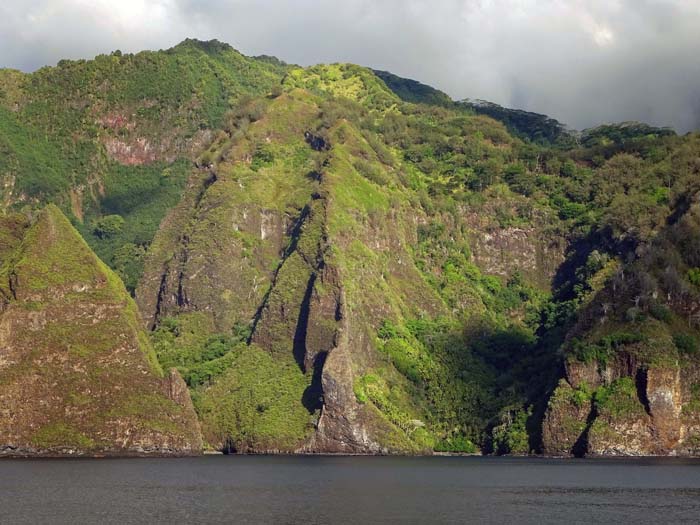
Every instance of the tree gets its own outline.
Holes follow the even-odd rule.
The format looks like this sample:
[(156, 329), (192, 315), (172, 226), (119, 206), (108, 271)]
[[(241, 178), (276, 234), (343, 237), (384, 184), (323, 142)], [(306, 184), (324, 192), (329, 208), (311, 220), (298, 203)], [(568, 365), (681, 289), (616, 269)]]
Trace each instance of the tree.
[(124, 219), (119, 215), (107, 215), (95, 221), (94, 226), (93, 233), (101, 239), (109, 238), (121, 232), (124, 225)]

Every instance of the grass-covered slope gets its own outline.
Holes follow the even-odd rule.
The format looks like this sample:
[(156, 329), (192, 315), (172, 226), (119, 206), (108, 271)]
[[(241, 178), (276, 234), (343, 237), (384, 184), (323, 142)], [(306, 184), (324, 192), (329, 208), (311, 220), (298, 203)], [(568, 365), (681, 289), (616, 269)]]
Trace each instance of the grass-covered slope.
[(448, 95), (432, 87), (415, 80), (403, 78), (386, 71), (374, 70), (374, 74), (385, 82), (388, 88), (398, 96), (402, 101), (413, 103), (421, 103), (431, 105), (436, 105), (449, 107), (455, 104)]
[[(304, 134), (317, 111), (313, 97), (291, 92), (272, 99), (260, 99), (243, 108), (227, 129), (204, 154), (214, 157), (209, 172), (199, 186), (195, 185), (167, 220), (148, 257), (146, 273), (136, 295), (148, 322), (157, 325), (156, 338), (162, 338), (171, 321), (181, 326), (174, 338), (174, 345), (158, 344), (163, 356), (180, 366), (196, 392), (195, 398), (203, 418), (205, 434), (213, 444), (223, 445), (228, 438), (236, 449), (295, 449), (312, 429), (312, 416), (301, 401), (310, 380), (296, 363), (291, 347), (299, 308), (305, 294), (308, 271), (298, 255), (291, 256), (291, 243), (299, 234), (305, 207), (317, 190), (315, 151), (307, 144)], [(282, 283), (282, 298), (295, 297), (288, 306), (292, 332), (284, 332), (284, 320), (279, 321), (280, 339), (265, 346), (273, 355), (276, 374), (269, 373), (269, 359), (251, 359), (249, 352), (260, 352), (255, 346), (237, 349), (236, 341), (245, 342), (263, 304), (272, 300), (270, 286), (273, 280)], [(229, 339), (213, 359), (202, 347), (213, 334)], [(245, 404), (259, 402), (263, 404), (237, 427), (235, 415), (246, 413)], [(237, 395), (239, 386), (246, 384), (255, 389), (248, 399)], [(188, 329), (199, 343), (187, 344), (181, 335)], [(291, 389), (283, 395), (270, 395), (281, 389)], [(216, 376), (218, 383), (210, 389), (206, 387)], [(289, 352), (276, 348), (289, 345)], [(232, 342), (230, 334), (240, 334)], [(220, 395), (227, 388), (228, 398)]]
[[(225, 44), (188, 40), (167, 51), (101, 55), (92, 60), (62, 61), (55, 67), (46, 67), (28, 75), (5, 70), (0, 74), (2, 90), (0, 104), (16, 115), (28, 132), (42, 135), (57, 148), (63, 161), (68, 162), (68, 171), (38, 178), (23, 177), (16, 188), (7, 189), (18, 203), (33, 198), (58, 198), (57, 186), (68, 184), (73, 187), (84, 184), (94, 191), (100, 175), (109, 170), (109, 159), (125, 165), (140, 165), (158, 160), (169, 161), (180, 155), (187, 155), (201, 138), (202, 132), (219, 127), (232, 102), (247, 94), (266, 92), (278, 84), (286, 68), (282, 64), (245, 57)], [(20, 153), (16, 158), (19, 164), (33, 161)]]
[(136, 307), (116, 275), (98, 259), (58, 209), (50, 204), (31, 222), (19, 214), (2, 219), (2, 311), (0, 318), (2, 353), (0, 360), (0, 453), (13, 455), (36, 454), (194, 454), (202, 448), (199, 430), (189, 397), (181, 378), (174, 372), (164, 375), (146, 335), (140, 327)]
[(562, 147), (572, 147), (576, 142), (577, 136), (575, 132), (567, 129), (565, 125), (555, 119), (545, 115), (518, 109), (507, 108), (492, 102), (481, 100), (464, 100), (457, 103), (461, 107), (479, 114), (486, 115), (504, 123), (513, 134), (538, 144)]

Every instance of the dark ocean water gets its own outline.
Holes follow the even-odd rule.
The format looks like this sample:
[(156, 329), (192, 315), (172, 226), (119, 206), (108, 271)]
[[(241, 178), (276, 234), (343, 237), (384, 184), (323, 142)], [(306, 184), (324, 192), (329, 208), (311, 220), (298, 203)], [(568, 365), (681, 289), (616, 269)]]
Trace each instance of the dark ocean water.
[(380, 523), (700, 523), (700, 461), (665, 459), (614, 460), (565, 460), (528, 458), (442, 457), (421, 458), (361, 457), (212, 456), (180, 459), (126, 459), (0, 460), (0, 523), (290, 523), (357, 523), (361, 524)]

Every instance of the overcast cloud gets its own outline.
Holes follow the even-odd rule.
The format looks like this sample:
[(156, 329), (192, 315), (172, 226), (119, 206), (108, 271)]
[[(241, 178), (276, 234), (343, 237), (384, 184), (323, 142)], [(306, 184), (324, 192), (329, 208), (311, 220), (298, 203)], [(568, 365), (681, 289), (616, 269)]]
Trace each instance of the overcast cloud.
[(87, 58), (116, 49), (129, 52), (170, 47), (188, 36), (202, 39), (219, 38), (248, 55), (271, 54), (287, 61), (305, 65), (321, 62), (349, 61), (414, 78), (444, 90), (454, 98), (478, 98), (551, 115), (579, 130), (603, 122), (633, 120), (672, 126), (681, 131), (700, 128), (700, 0), (219, 0), (4, 0), (0, 6), (0, 65), (30, 71), (63, 58)]

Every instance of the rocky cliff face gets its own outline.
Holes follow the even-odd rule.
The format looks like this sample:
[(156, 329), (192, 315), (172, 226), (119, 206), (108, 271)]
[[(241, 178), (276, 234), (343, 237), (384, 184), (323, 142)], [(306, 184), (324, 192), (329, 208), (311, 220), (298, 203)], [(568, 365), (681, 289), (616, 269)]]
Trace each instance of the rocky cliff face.
[(564, 261), (564, 255), (567, 245), (565, 238), (560, 233), (548, 231), (554, 221), (552, 217), (544, 215), (533, 219), (528, 226), (505, 226), (498, 224), (496, 210), (490, 205), (479, 211), (463, 210), (464, 223), (468, 225), (468, 234), (474, 261), (485, 273), (509, 278), (516, 270), (543, 289), (549, 290), (557, 270)]
[[(483, 214), (462, 206), (440, 211), (421, 201), (419, 175), (397, 154), (389, 150), (372, 126), (361, 127), (349, 111), (364, 111), (368, 123), (392, 112), (399, 100), (363, 68), (340, 65), (290, 73), (280, 95), (254, 100), (238, 110), (236, 120), (208, 146), (179, 204), (168, 214), (146, 256), (145, 271), (136, 293), (145, 326), (154, 332), (161, 360), (180, 368), (190, 384), (207, 443), (215, 449), (266, 452), (418, 453), (431, 451), (441, 440), (446, 450), (473, 451), (459, 409), (467, 396), (489, 396), (470, 375), (483, 375), (488, 364), (458, 349), (458, 333), (440, 334), (440, 346), (431, 351), (404, 327), (380, 339), (380, 328), (425, 319), (449, 331), (456, 316), (483, 316), (496, 293), (516, 274), (515, 287), (531, 283), (545, 290), (563, 256), (564, 243), (560, 234), (544, 232), (554, 219), (546, 216), (529, 228), (500, 228), (496, 222), (482, 223), (498, 200), (516, 220), (524, 200), (498, 190), (483, 205)], [(309, 88), (350, 96), (374, 109), (344, 108), (325, 96), (302, 88)], [(226, 340), (243, 329), (247, 335), (232, 349), (212, 352), (212, 339)], [(509, 308), (522, 308), (523, 299), (514, 295)]]
[(2, 269), (0, 324), (0, 455), (120, 455), (143, 454), (169, 455), (198, 454), (202, 447), (199, 427), (186, 386), (176, 370), (163, 374), (145, 334), (140, 328), (136, 307), (113, 272), (101, 263), (57, 208), (49, 205), (33, 222), (20, 215), (3, 218), (0, 225)]
[[(557, 455), (621, 455), (625, 456), (666, 455), (693, 456), (698, 454), (698, 412), (697, 407), (698, 363), (687, 359), (656, 365), (636, 361), (633, 350), (620, 352), (614, 362), (603, 365), (597, 361), (589, 363), (569, 362), (567, 368), (567, 378), (562, 380), (550, 402), (544, 425), (545, 453)], [(667, 349), (671, 354), (676, 349), (671, 347)], [(592, 382), (582, 379), (583, 375)]]
[[(373, 187), (352, 165), (357, 155), (379, 164), (375, 153), (353, 127), (341, 121), (319, 135), (316, 130), (320, 110), (315, 99), (305, 92), (293, 90), (267, 103), (264, 115), (246, 129), (245, 138), (232, 138), (214, 146), (221, 160), (207, 174), (194, 177), (189, 192), (165, 222), (153, 245), (137, 295), (146, 326), (157, 327), (164, 319), (206, 316), (204, 332), (228, 332), (240, 324), (252, 326), (247, 353), (263, 350), (285, 369), (284, 375), (295, 385), (286, 406), (288, 434), (266, 435), (254, 421), (266, 419), (264, 406), (253, 417), (250, 425), (258, 427), (243, 440), (239, 430), (223, 412), (240, 403), (235, 389), (246, 379), (229, 372), (197, 390), (206, 438), (213, 447), (255, 451), (286, 450), (365, 453), (418, 450), (418, 446), (374, 405), (359, 403), (353, 385), (380, 360), (372, 335), (382, 319), (407, 313), (438, 312), (445, 307), (435, 293), (426, 286), (406, 249), (416, 229), (408, 209), (391, 209), (387, 196)], [(396, 298), (396, 304), (387, 303), (387, 297)]]
[[(544, 424), (543, 438), (546, 452), (560, 455), (697, 455), (700, 451), (700, 426), (700, 364), (697, 333), (698, 290), (675, 277), (697, 263), (696, 249), (690, 247), (698, 242), (691, 225), (697, 224), (700, 208), (695, 203), (680, 218), (676, 218), (649, 246), (642, 248), (636, 261), (620, 268), (580, 315), (578, 323), (569, 335), (565, 374), (550, 401)], [(660, 256), (665, 262), (661, 271), (655, 263)]]
[[(217, 156), (226, 155), (226, 162), (193, 175), (183, 199), (165, 220), (149, 252), (144, 276), (137, 292), (137, 300), (147, 325), (154, 326), (158, 319), (193, 311), (206, 312), (219, 331), (229, 329), (235, 324), (252, 322), (295, 230), (301, 223), (301, 214), (318, 184), (312, 174), (314, 167), (311, 150), (304, 141), (305, 124), (310, 120), (314, 108), (307, 103), (286, 96), (274, 102), (267, 119), (251, 124), (249, 138), (232, 144), (227, 135), (209, 147)], [(285, 148), (280, 154), (298, 155), (297, 165), (276, 173), (270, 169), (271, 160), (262, 160), (265, 148), (271, 149), (275, 143)], [(290, 122), (282, 129), (273, 129), (284, 112), (298, 115), (298, 121)], [(262, 164), (256, 171), (248, 168), (254, 162)], [(295, 140), (282, 144), (290, 136)]]

